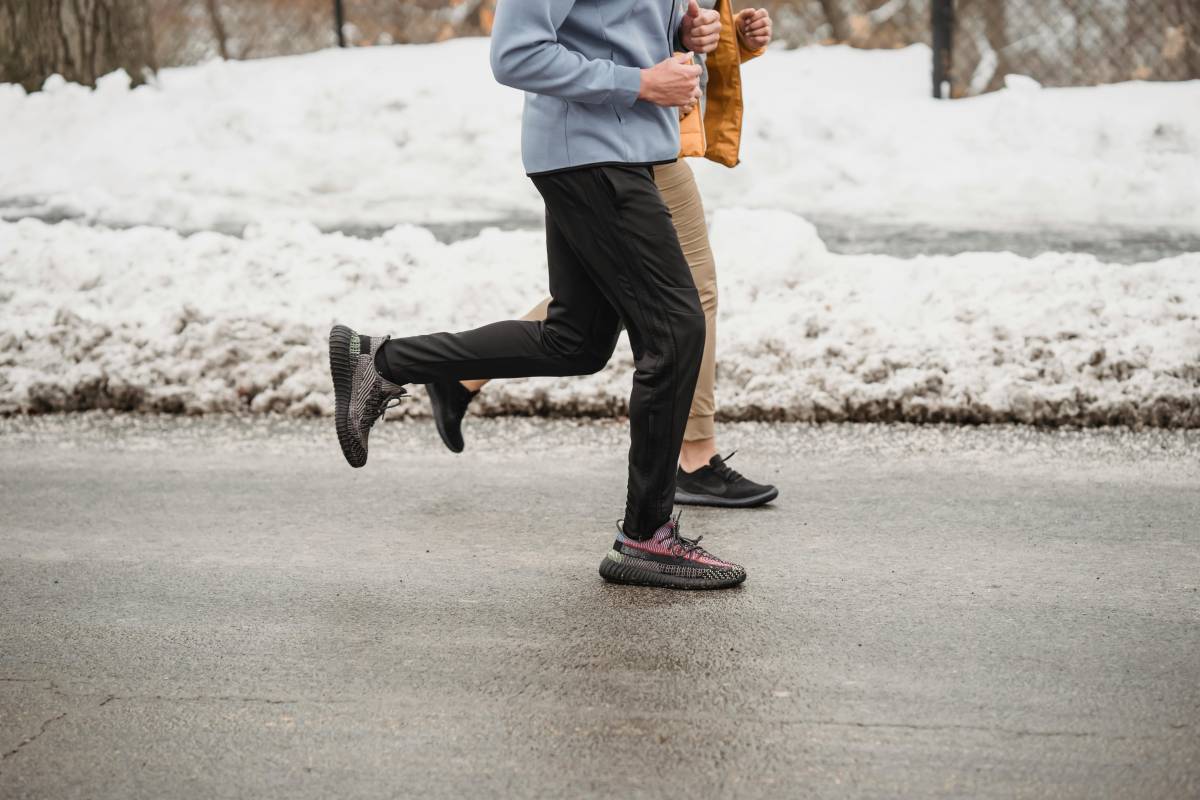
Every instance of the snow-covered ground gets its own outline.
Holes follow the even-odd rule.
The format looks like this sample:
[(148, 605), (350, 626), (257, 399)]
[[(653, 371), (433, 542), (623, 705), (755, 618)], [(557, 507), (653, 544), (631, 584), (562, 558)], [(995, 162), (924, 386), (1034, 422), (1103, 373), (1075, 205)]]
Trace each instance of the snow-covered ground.
[[(130, 90), (122, 74), (110, 75), (95, 92), (60, 82), (30, 96), (14, 85), (0, 86), (0, 214), (10, 217), (34, 211), (118, 223), (229, 230), (262, 220), (308, 220), (324, 228), (537, 214), (540, 201), (518, 165), (520, 93), (495, 84), (488, 68), (486, 39), (465, 39), (435, 45), (382, 47), (164, 70), (158, 86)], [(919, 46), (897, 51), (860, 51), (841, 47), (776, 50), (745, 66), (747, 102), (743, 164), (735, 170), (697, 161), (707, 206), (783, 209), (807, 216), (967, 225), (1172, 225), (1200, 230), (1200, 81), (1169, 84), (1132, 83), (1098, 88), (1040, 90), (1019, 79), (1010, 90), (958, 102), (936, 102), (929, 95), (930, 50)]]
[[(447, 245), (418, 223), (532, 217), (540, 207), (517, 158), (520, 97), (489, 79), (485, 41), (464, 40), (437, 45), (367, 49), (164, 71), (159, 86), (129, 90), (119, 74), (93, 92), (65, 84), (32, 96), (0, 84), (0, 216), (78, 218), (79, 222), (0, 221), (0, 413), (105, 407), (196, 412), (242, 410), (316, 414), (331, 408), (323, 339), (335, 319), (372, 333), (404, 334), (467, 327), (522, 313), (546, 291), (542, 233), (490, 229)], [(927, 50), (874, 52), (818, 48), (773, 52), (746, 67), (749, 93), (744, 164), (734, 171), (695, 161), (710, 214), (721, 285), (718, 403), (724, 417), (811, 420), (936, 420), (1200, 426), (1200, 252), (1139, 264), (1107, 264), (1090, 255), (981, 253), (909, 258), (831, 254), (804, 216), (818, 214), (894, 224), (997, 226), (1162, 226), (1200, 232), (1200, 82), (1047, 91), (1024, 85), (982, 98), (946, 104), (926, 99)], [(624, 345), (612, 365), (594, 377), (498, 382), (476, 404), (480, 411), (609, 415), (624, 409), (631, 361)], [(376, 239), (358, 239), (318, 228), (391, 228)]]
[[(1137, 265), (1107, 265), (1088, 255), (1048, 254), (1030, 260), (1006, 253), (912, 258), (829, 254), (810, 224), (787, 212), (725, 210), (716, 213), (711, 234), (722, 271), (719, 406), (724, 417), (809, 420), (1012, 421), (1200, 425), (1200, 253)], [(495, 230), (446, 246), (421, 227), (399, 226), (374, 241), (323, 233), (307, 223), (263, 224), (241, 238), (211, 233), (186, 236), (160, 229), (109, 230), (28, 220), (1, 224), (0, 410), (51, 410), (100, 407), (198, 412), (247, 409), (301, 414), (327, 413), (331, 406), (323, 340), (332, 321), (347, 321), (365, 332), (401, 334), (463, 328), (519, 314), (540, 299), (545, 285), (542, 236), (536, 232)], [(630, 386), (631, 358), (625, 344), (607, 369), (592, 377), (499, 382), (488, 390), (478, 408), (488, 412), (613, 414), (622, 411)]]

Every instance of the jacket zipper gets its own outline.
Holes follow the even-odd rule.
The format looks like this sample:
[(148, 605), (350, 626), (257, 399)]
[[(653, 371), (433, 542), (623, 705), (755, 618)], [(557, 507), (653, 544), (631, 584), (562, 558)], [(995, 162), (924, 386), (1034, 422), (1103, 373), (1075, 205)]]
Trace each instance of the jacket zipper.
[(670, 0), (670, 16), (667, 31), (668, 54), (674, 54), (674, 23), (675, 13), (678, 6), (678, 0)]

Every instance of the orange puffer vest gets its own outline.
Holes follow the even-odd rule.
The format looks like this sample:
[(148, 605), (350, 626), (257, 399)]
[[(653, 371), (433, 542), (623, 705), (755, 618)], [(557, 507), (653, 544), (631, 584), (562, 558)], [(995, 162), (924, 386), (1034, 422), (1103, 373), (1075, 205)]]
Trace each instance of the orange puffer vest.
[(744, 46), (736, 29), (730, 0), (716, 0), (722, 26), (717, 49), (707, 55), (706, 62), (708, 73), (705, 114), (701, 114), (699, 105), (680, 122), (681, 146), (679, 157), (704, 157), (729, 167), (739, 164), (739, 155), (743, 109), (742, 87), (740, 69), (741, 63), (761, 55), (766, 49), (750, 50)]

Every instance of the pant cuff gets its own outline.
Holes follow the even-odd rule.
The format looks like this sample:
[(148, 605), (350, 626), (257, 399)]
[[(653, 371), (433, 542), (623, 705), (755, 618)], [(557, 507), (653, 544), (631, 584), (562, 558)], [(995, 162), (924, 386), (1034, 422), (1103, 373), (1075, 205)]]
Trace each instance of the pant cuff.
[(713, 415), (706, 415), (704, 416), (689, 416), (685, 431), (684, 440), (689, 442), (713, 438), (715, 437), (715, 424)]
[(386, 341), (384, 345), (378, 348), (373, 358), (373, 363), (376, 370), (385, 380), (396, 385), (402, 386), (410, 382), (408, 379), (398, 380), (399, 376), (394, 375), (390, 368), (385, 353)]

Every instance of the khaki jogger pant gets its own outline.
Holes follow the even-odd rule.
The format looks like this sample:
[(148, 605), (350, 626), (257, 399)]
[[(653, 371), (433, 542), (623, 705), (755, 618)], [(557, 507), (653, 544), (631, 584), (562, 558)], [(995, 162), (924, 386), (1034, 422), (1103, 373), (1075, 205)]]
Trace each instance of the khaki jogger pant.
[[(715, 358), (717, 299), (715, 261), (711, 250), (701, 197), (692, 170), (683, 158), (673, 163), (654, 167), (654, 175), (659, 191), (671, 214), (681, 247), (694, 279), (705, 316), (706, 335), (701, 366), (684, 436), (685, 442), (714, 438), (715, 392)], [(522, 318), (529, 321), (540, 321), (546, 319), (550, 297), (546, 299)]]

